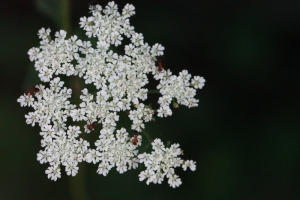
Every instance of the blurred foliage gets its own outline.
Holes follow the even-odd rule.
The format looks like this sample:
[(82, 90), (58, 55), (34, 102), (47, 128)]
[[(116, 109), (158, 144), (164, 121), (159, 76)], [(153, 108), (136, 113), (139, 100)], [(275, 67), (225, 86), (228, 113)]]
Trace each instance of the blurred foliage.
[[(27, 55), (28, 48), (39, 45), (37, 31), (42, 27), (51, 28), (53, 34), (64, 26), (61, 18), (64, 12), (62, 7), (47, 1), (37, 1), (39, 6), (32, 0), (19, 1), (14, 0), (3, 2), (0, 7), (2, 24), (0, 34), (1, 52), (0, 79), (1, 83), (0, 114), (1, 139), (0, 146), (2, 160), (0, 170), (1, 176), (0, 199), (74, 199), (72, 191), (74, 179), (84, 180), (87, 196), (91, 199), (224, 199), (293, 199), (299, 198), (300, 130), (299, 124), (300, 116), (299, 74), (300, 48), (300, 1), (283, 1), (208, 1), (160, 1), (156, 0), (130, 1), (136, 8), (137, 13), (130, 21), (137, 31), (143, 33), (146, 41), (151, 45), (157, 42), (165, 46), (165, 65), (175, 73), (187, 68), (190, 73), (205, 76), (207, 85), (197, 94), (200, 101), (199, 107), (190, 109), (183, 107), (175, 110), (172, 117), (157, 120), (146, 125), (146, 129), (154, 137), (160, 137), (165, 141), (179, 143), (184, 151), (183, 159), (192, 159), (197, 161), (197, 170), (184, 172), (180, 169), (176, 170), (184, 183), (177, 189), (170, 188), (165, 180), (162, 185), (140, 183), (137, 176), (142, 169), (127, 172), (121, 175), (113, 170), (105, 177), (96, 174), (97, 165), (81, 164), (78, 177), (67, 177), (63, 171), (62, 178), (55, 182), (48, 180), (45, 174), (46, 165), (39, 164), (35, 158), (40, 148), (39, 128), (26, 125), (24, 116), (31, 109), (20, 107), (16, 100), (26, 89), (40, 82)], [(88, 14), (87, 1), (74, 1), (70, 2), (70, 13), (71, 31), (77, 34), (79, 18)], [(121, 9), (128, 1), (118, 0), (116, 2)], [(88, 135), (92, 140), (94, 135)]]
[(60, 28), (62, 27), (61, 23), (62, 21), (60, 13), (64, 12), (63, 11), (62, 2), (64, 1), (60, 0), (36, 0), (36, 7), (39, 12), (43, 15), (44, 15), (48, 18), (54, 21), (55, 25), (56, 23), (59, 29)]

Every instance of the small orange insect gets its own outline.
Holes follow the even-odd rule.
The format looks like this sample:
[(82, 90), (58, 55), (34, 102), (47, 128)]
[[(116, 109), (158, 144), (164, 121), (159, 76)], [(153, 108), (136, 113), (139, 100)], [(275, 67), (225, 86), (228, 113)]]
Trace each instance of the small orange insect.
[(95, 121), (87, 125), (88, 130), (93, 131), (97, 125), (98, 124), (97, 121)]
[(156, 59), (156, 66), (158, 67), (158, 71), (162, 71), (164, 69), (163, 65), (164, 66), (163, 62), (161, 61), (163, 61), (163, 57), (161, 56), (157, 56)]
[(27, 91), (26, 90), (25, 95), (33, 95), (40, 91), (40, 89), (35, 86), (33, 87)]
[(138, 141), (138, 133), (135, 129), (134, 134), (134, 136), (132, 137), (134, 137), (132, 141), (133, 146), (134, 145), (137, 145)]

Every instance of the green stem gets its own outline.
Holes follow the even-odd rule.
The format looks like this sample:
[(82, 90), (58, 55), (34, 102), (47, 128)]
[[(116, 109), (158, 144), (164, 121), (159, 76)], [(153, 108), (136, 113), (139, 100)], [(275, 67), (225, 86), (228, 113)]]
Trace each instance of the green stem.
[(160, 93), (159, 90), (148, 90), (148, 94), (159, 94)]
[(70, 6), (70, 1), (68, 0), (62, 0), (61, 5), (61, 19), (62, 24), (61, 24), (63, 29), (70, 35), (71, 29), (71, 23)]
[[(70, 180), (70, 187), (71, 199), (78, 200), (87, 200), (88, 198), (87, 193), (86, 195), (85, 175), (85, 163), (80, 163), (79, 166), (79, 170), (78, 174), (74, 177), (70, 177), (69, 182)], [(61, 3), (61, 14), (60, 12), (61, 20), (61, 28), (66, 31), (68, 36), (72, 35), (71, 34), (71, 23), (70, 4), (70, 0), (62, 0)], [(80, 93), (80, 90), (78, 86), (79, 84), (78, 79), (73, 78), (75, 79), (71, 79), (71, 83), (69, 83), (73, 86), (72, 89), (76, 91), (72, 92), (76, 94)]]
[(79, 167), (78, 173), (73, 177), (69, 177), (69, 183), (71, 199), (76, 200), (88, 200), (88, 197), (86, 193), (85, 178), (85, 173), (86, 163), (81, 163), (77, 166)]
[(153, 139), (148, 132), (144, 129), (143, 128), (142, 132), (146, 137), (150, 143), (151, 141), (152, 143)]

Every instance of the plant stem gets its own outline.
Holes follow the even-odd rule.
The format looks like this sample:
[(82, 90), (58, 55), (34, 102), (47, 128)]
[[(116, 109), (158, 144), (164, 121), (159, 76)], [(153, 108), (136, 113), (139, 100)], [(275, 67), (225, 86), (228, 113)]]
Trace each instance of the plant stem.
[(146, 137), (150, 143), (151, 142), (153, 141), (153, 140), (149, 133), (144, 129), (143, 128), (142, 132)]
[(69, 183), (71, 199), (76, 200), (88, 200), (88, 197), (86, 193), (85, 180), (85, 173), (86, 163), (81, 163), (77, 166), (79, 167), (78, 173), (73, 177), (69, 177)]
[(148, 94), (159, 94), (159, 90), (148, 90)]
[[(74, 177), (70, 177), (69, 182), (70, 180), (69, 185), (70, 189), (71, 199), (78, 200), (87, 200), (88, 198), (87, 193), (86, 195), (85, 175), (85, 163), (82, 163), (78, 166), (80, 166), (79, 173)], [(61, 20), (61, 28), (66, 31), (68, 36), (72, 35), (71, 34), (71, 23), (70, 4), (70, 0), (61, 0), (61, 14), (60, 12)], [(80, 88), (77, 86), (80, 85), (79, 80), (75, 78), (73, 78), (70, 83), (73, 87), (71, 88), (74, 90), (73, 93), (76, 94), (80, 93)]]
[(61, 24), (63, 29), (70, 35), (71, 28), (71, 24), (70, 7), (70, 1), (68, 0), (62, 0), (61, 5), (61, 16), (62, 24)]

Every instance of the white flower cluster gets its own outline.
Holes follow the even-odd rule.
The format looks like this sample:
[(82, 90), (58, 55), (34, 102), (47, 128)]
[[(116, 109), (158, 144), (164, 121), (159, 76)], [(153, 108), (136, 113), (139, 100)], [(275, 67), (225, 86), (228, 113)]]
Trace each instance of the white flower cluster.
[[(165, 175), (169, 180), (169, 184), (173, 187), (179, 186), (182, 182), (174, 172), (174, 168), (181, 166), (185, 169), (188, 165), (194, 171), (196, 164), (192, 161), (184, 161), (177, 157), (180, 155), (178, 145), (173, 144), (170, 148), (165, 148), (160, 140), (156, 139), (152, 144), (154, 151), (150, 154), (141, 154), (138, 159), (138, 152), (137, 147), (141, 145), (142, 136), (136, 134), (130, 138), (124, 127), (116, 131), (116, 126), (120, 112), (126, 111), (132, 123), (131, 129), (140, 133), (145, 127), (144, 123), (152, 120), (154, 116), (165, 117), (172, 115), (170, 105), (173, 99), (179, 104), (191, 107), (198, 106), (198, 100), (194, 98), (196, 94), (196, 89), (201, 89), (204, 85), (205, 81), (203, 77), (197, 76), (192, 77), (186, 70), (180, 71), (179, 76), (173, 75), (170, 70), (164, 70), (161, 63), (157, 64), (159, 57), (163, 55), (164, 46), (157, 44), (150, 46), (144, 42), (143, 35), (134, 31), (134, 27), (130, 26), (129, 18), (136, 13), (133, 5), (128, 4), (122, 9), (122, 14), (118, 12), (118, 6), (113, 2), (109, 2), (104, 9), (99, 4), (91, 7), (92, 16), (80, 18), (80, 24), (88, 37), (94, 37), (98, 42), (94, 45), (89, 41), (82, 41), (75, 35), (66, 40), (67, 33), (62, 30), (55, 33), (55, 38), (51, 40), (50, 29), (40, 29), (38, 35), (41, 40), (40, 47), (30, 49), (28, 53), (31, 61), (35, 61), (35, 67), (42, 82), (50, 82), (49, 88), (43, 85), (36, 85), (17, 100), (23, 106), (29, 106), (36, 110), (25, 115), (26, 123), (34, 125), (37, 123), (41, 128), (43, 150), (38, 153), (38, 160), (42, 163), (49, 163), (50, 167), (45, 171), (50, 179), (55, 180), (60, 177), (60, 165), (64, 166), (68, 175), (74, 176), (78, 170), (78, 163), (84, 161), (88, 162), (99, 163), (98, 173), (105, 176), (114, 165), (121, 174), (131, 168), (136, 168), (138, 162), (144, 163), (148, 169), (140, 174), (140, 179), (148, 178), (147, 184), (151, 182), (160, 183)], [(81, 100), (80, 104), (71, 104), (72, 90), (65, 87), (58, 75), (77, 76), (84, 79), (86, 84), (93, 84), (98, 92), (90, 93), (87, 88), (82, 89)], [(147, 83), (149, 74), (152, 74), (159, 83), (157, 87), (162, 96), (158, 99), (159, 107), (156, 111), (144, 103), (148, 94)], [(88, 133), (96, 129), (98, 125), (102, 127), (99, 138), (95, 143), (96, 149), (89, 148), (90, 144), (78, 136), (83, 131)], [(111, 45), (117, 46), (121, 45), (124, 36), (130, 39), (131, 43), (125, 46), (125, 55), (119, 55), (110, 49)], [(78, 126), (66, 126), (72, 120), (78, 122), (82, 121), (86, 123), (84, 131)]]
[(65, 166), (66, 174), (74, 176), (78, 173), (78, 163), (84, 161), (85, 157), (89, 144), (88, 142), (80, 138), (79, 141), (77, 138), (81, 132), (79, 126), (69, 126), (67, 131), (60, 129), (59, 131), (55, 130), (51, 125), (46, 125), (42, 127), (42, 132), (40, 133), (43, 137), (40, 145), (46, 149), (40, 151), (37, 155), (37, 159), (41, 164), (45, 163), (49, 163), (50, 165), (46, 171), (46, 173), (50, 179), (55, 180), (61, 177), (60, 169), (60, 165)]
[(179, 148), (179, 144), (171, 144), (170, 148), (166, 148), (163, 143), (160, 139), (155, 139), (152, 143), (153, 150), (151, 154), (145, 153), (138, 155), (140, 163), (144, 163), (147, 169), (139, 174), (140, 181), (147, 179), (146, 183), (148, 184), (152, 182), (156, 184), (156, 183), (161, 184), (165, 176), (168, 178), (168, 182), (170, 186), (174, 188), (179, 186), (182, 183), (180, 178), (175, 173), (174, 168), (182, 166), (185, 171), (189, 167), (192, 171), (196, 171), (196, 166), (194, 161), (189, 160), (185, 161), (177, 157), (182, 154), (182, 150)]
[(124, 128), (121, 128), (121, 130), (118, 130), (115, 137), (113, 133), (110, 129), (102, 129), (100, 133), (99, 140), (97, 140), (95, 144), (97, 149), (90, 149), (86, 156), (86, 161), (89, 162), (98, 163), (101, 159), (101, 163), (99, 164), (97, 172), (106, 176), (111, 168), (115, 166), (117, 167), (116, 170), (120, 173), (126, 172), (127, 170), (132, 168), (134, 169), (138, 167), (138, 159), (136, 158), (138, 151), (136, 147), (141, 145), (141, 136), (138, 136), (138, 142), (136, 145), (132, 144), (132, 139), (128, 135), (128, 134)]

